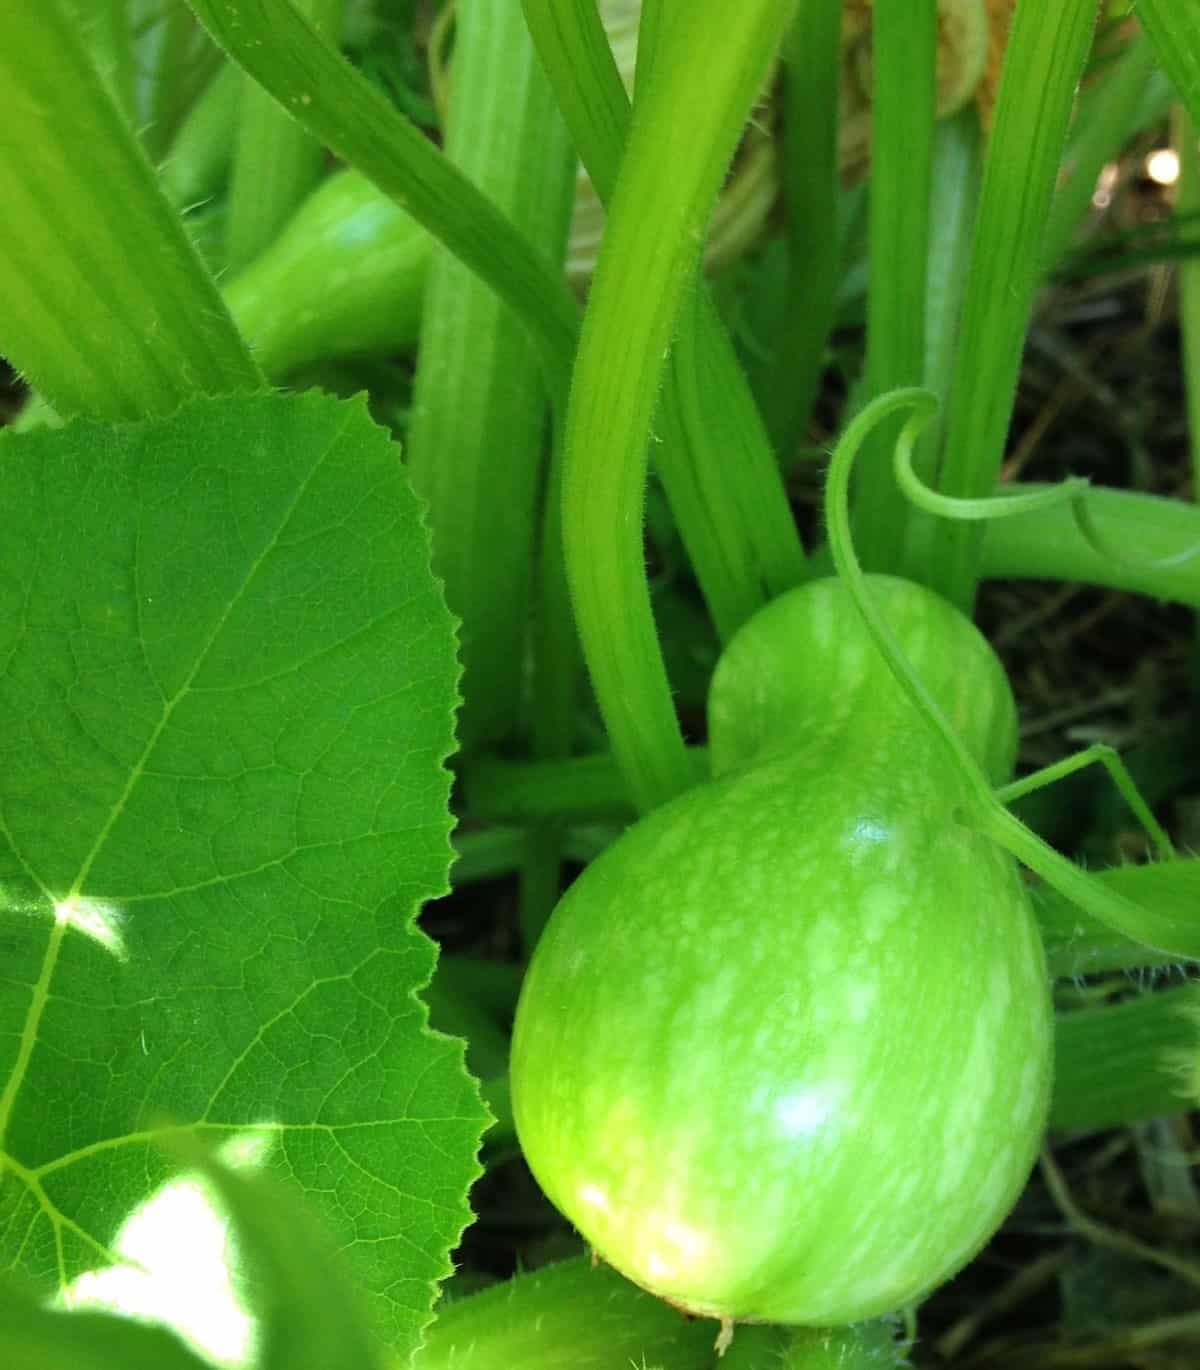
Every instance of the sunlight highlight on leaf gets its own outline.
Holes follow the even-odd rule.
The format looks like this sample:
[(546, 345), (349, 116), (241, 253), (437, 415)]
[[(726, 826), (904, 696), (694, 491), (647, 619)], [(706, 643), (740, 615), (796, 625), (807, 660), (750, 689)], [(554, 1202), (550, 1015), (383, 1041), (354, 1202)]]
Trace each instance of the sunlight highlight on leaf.
[[(258, 1350), (257, 1325), (239, 1294), (239, 1259), (231, 1224), (208, 1181), (188, 1174), (167, 1183), (130, 1213), (113, 1240), (114, 1251), (128, 1263), (80, 1275), (58, 1301), (68, 1309), (101, 1309), (166, 1326), (224, 1370), (240, 1370), (255, 1363)], [(237, 1169), (260, 1168), (266, 1161), (274, 1139), (266, 1130), (248, 1130), (231, 1138), (219, 1148), (219, 1157)]]
[(123, 961), (128, 957), (121, 928), (125, 915), (119, 906), (111, 902), (70, 895), (66, 900), (55, 902), (54, 915), (57, 923), (71, 927), (106, 949), (117, 959)]

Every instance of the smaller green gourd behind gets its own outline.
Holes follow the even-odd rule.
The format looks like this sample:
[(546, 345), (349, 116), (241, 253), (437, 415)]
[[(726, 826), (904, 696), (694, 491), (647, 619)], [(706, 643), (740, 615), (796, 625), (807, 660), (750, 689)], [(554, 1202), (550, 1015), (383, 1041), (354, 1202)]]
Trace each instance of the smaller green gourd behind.
[(305, 199), (271, 246), (222, 287), (227, 306), (267, 377), (279, 381), (301, 366), (330, 359), (386, 355), (411, 347), (417, 338), (425, 280), (435, 243), (427, 231), (355, 169), (335, 171)]
[[(967, 790), (945, 751), (893, 678), (839, 580), (813, 582), (767, 605), (728, 644), (708, 700), (713, 778), (638, 821), (585, 871), (562, 899), (534, 955), (517, 1010), (511, 1071), (515, 1123), (527, 1160), (546, 1193), (602, 1257), (635, 1282), (693, 1312), (727, 1319), (837, 1326), (916, 1301), (969, 1260), (1006, 1216), (1026, 1178), (1044, 1125), (1051, 1061), (1050, 998), (1040, 937), (1013, 857), (957, 821)], [(1001, 665), (974, 626), (937, 596), (911, 583), (872, 575), (867, 582), (911, 662), (994, 784), (1009, 778), (1015, 747), (1015, 706)]]

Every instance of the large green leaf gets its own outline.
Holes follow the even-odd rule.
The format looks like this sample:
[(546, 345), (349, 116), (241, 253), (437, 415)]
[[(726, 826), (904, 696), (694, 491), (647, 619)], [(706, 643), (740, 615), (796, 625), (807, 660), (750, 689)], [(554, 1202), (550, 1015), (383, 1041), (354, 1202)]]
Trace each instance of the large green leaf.
[(451, 621), (429, 570), (426, 534), (393, 445), (358, 404), (312, 395), (203, 400), (168, 420), (114, 428), (82, 420), (58, 432), (0, 438), (5, 531), (0, 553), (0, 1245), (0, 1262), (49, 1290), (113, 1260), (114, 1233), (172, 1172), (157, 1143), (171, 1127), (194, 1125), (216, 1142), (252, 1129), (278, 1172), (294, 1178), (339, 1236), (385, 1340), (402, 1352), (414, 1345), (463, 1224), (484, 1112), (455, 1040), (430, 1034), (414, 991), (429, 978), (435, 950), (412, 923), (420, 901), (445, 889), (449, 858), (448, 773), (456, 674)]

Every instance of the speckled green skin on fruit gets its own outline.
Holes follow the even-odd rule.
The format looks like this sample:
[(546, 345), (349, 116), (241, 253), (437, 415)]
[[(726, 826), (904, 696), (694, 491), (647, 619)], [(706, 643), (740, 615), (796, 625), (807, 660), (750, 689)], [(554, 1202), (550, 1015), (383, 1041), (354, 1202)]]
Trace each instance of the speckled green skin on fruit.
[[(1051, 1055), (1049, 997), (1040, 940), (1013, 859), (955, 821), (964, 785), (887, 670), (839, 583), (809, 584), (765, 609), (731, 642), (712, 685), (711, 742), (720, 775), (639, 821), (592, 864), (561, 901), (534, 956), (518, 1009), (512, 1056), (513, 1107), (520, 1141), (538, 1182), (604, 1258), (637, 1283), (697, 1313), (827, 1326), (861, 1319), (917, 1299), (964, 1264), (1002, 1221), (1027, 1176), (1044, 1121)], [(870, 577), (894, 630), (978, 757), (994, 771), (1011, 763), (1014, 707), (1001, 669), (975, 629), (931, 594), (906, 583)]]

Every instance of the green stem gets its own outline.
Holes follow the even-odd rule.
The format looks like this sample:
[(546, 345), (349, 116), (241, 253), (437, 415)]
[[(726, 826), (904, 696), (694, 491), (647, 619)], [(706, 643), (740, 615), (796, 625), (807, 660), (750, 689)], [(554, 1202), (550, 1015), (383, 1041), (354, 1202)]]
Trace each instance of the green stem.
[[(1183, 358), (1183, 380), (1187, 418), (1193, 498), (1200, 498), (1200, 258), (1189, 257), (1180, 261), (1177, 270), (1179, 298), (1179, 325)], [(1176, 212), (1182, 216), (1200, 213), (1200, 136), (1196, 123), (1180, 103), (1172, 108), (1172, 135), (1180, 166)], [(1200, 632), (1193, 656), (1193, 694), (1200, 699)]]
[(192, 395), (257, 387), (263, 382), (183, 228), (159, 190), (153, 170), (87, 56), (58, 0), (8, 7), (0, 49), (0, 200), (5, 210), (5, 250), (0, 255), (0, 351), (64, 417), (79, 412), (114, 420), (171, 412)]
[[(941, 488), (945, 494), (971, 497), (989, 493), (995, 485), (1006, 439), (1033, 292), (1041, 277), (1043, 237), (1075, 94), (1091, 38), (1098, 0), (1063, 0), (1048, 6), (1037, 0), (1020, 0), (1009, 36), (994, 123), (987, 152), (956, 369), (951, 388)], [(959, 522), (936, 525), (925, 580), (969, 614), (974, 601), (982, 538), (980, 530)]]
[(929, 259), (926, 274), (924, 384), (940, 397), (941, 407), (923, 438), (916, 468), (926, 478), (932, 477), (941, 443), (935, 439), (943, 432), (946, 407), (952, 381), (954, 356), (969, 269), (970, 247), (981, 181), (984, 140), (976, 108), (969, 106), (952, 117), (936, 121), (934, 135)]
[(649, 73), (662, 46), (667, 19), (667, 0), (642, 0), (640, 10), (635, 75), (635, 86), (646, 84)]
[(135, 102), (141, 139), (151, 159), (158, 162), (166, 152), (192, 104), (216, 68), (220, 56), (197, 27), (183, 0), (127, 0), (133, 26), (138, 35), (135, 50)]
[(1108, 772), (1114, 784), (1155, 845), (1160, 860), (1171, 861), (1175, 854), (1170, 839), (1143, 799), (1126, 767), (1115, 750), (1104, 744), (1095, 744), (1081, 752), (1048, 766), (996, 790), (995, 797), (1001, 804), (1010, 804), (1020, 797), (1073, 774), (1091, 764), (1102, 764)]
[(1183, 927), (1170, 911), (1134, 900), (1082, 870), (1038, 838), (1022, 823), (997, 805), (971, 816), (970, 825), (989, 836), (1066, 898), (1125, 936), (1150, 948), (1179, 958), (1200, 960), (1200, 929), (1193, 921)]
[(429, 1010), (429, 1026), (436, 1031), (462, 1038), (466, 1043), (466, 1062), (472, 1073), (481, 1079), (503, 1075), (507, 1069), (509, 1049), (507, 1034), (498, 1022), (469, 994), (463, 992), (450, 970), (444, 976), (440, 967), (422, 993)]
[(1183, 102), (1193, 122), (1200, 126), (1200, 7), (1177, 0), (1135, 0), (1134, 9), (1160, 64), (1170, 77), (1178, 96)]
[[(766, 600), (798, 584), (805, 574), (802, 550), (775, 457), (732, 345), (720, 321), (706, 284), (701, 279), (684, 299), (663, 391), (653, 459), (719, 636), (724, 641)], [(606, 205), (611, 199), (628, 130), (630, 105), (591, 0), (522, 0), (527, 23), (599, 199)], [(650, 16), (643, 6), (643, 27)]]
[(1154, 52), (1144, 35), (1139, 35), (1109, 73), (1082, 97), (1078, 132), (1067, 149), (1065, 168), (1068, 173), (1055, 192), (1046, 228), (1042, 251), (1044, 272), (1051, 273), (1062, 258), (1088, 209), (1104, 164), (1118, 156), (1135, 129), (1146, 88), (1155, 66)]
[(440, 1306), (436, 1320), (427, 1332), (423, 1349), (413, 1357), (414, 1370), (551, 1370), (603, 1370), (628, 1365), (655, 1367), (659, 1370), (703, 1370), (713, 1364), (711, 1350), (717, 1325), (704, 1319), (689, 1320), (662, 1301), (634, 1287), (605, 1266), (593, 1267), (588, 1258), (582, 1257), (521, 1275), (476, 1294)]
[(1189, 1065), (1193, 1080), (1200, 1065), (1200, 999), (1193, 984), (1146, 993), (1116, 1005), (1057, 1014), (1055, 1022), (1055, 1073), (1048, 1124), (1051, 1129), (1067, 1131), (1110, 1129), (1192, 1109), (1196, 1102), (1183, 1094), (1183, 1069)]
[(531, 956), (556, 905), (562, 888), (561, 871), (565, 830), (561, 822), (554, 819), (547, 819), (528, 829), (525, 835), (519, 869), (517, 920), (521, 946), (526, 956)]
[[(238, 126), (229, 193), (229, 214), (226, 235), (228, 264), (233, 271), (242, 267), (270, 245), (285, 222), (320, 178), (324, 153), (321, 145), (288, 115), (264, 89), (244, 77), (238, 112)], [(342, 0), (291, 0), (325, 41), (336, 47), (340, 35)]]
[[(1114, 971), (1167, 966), (1180, 959), (1169, 953), (1153, 952), (1142, 943), (1126, 937), (1088, 915), (1049, 887), (1035, 885), (1032, 890), (1052, 978), (1068, 978)], [(1176, 930), (1168, 940), (1177, 943), (1194, 923), (1196, 907), (1200, 907), (1200, 860), (1179, 860), (1169, 863), (1115, 867), (1095, 873), (1095, 878), (1141, 905), (1152, 907), (1174, 922)]]
[(511, 1090), (506, 1066), (501, 1073), (482, 1078), (479, 1082), (480, 1092), (484, 1102), (493, 1116), (493, 1121), (485, 1133), (482, 1140), (485, 1160), (490, 1164), (497, 1164), (516, 1157), (520, 1154), (511, 1100)]
[(497, 1022), (510, 1023), (515, 1009), (523, 977), (523, 968), (518, 964), (465, 955), (445, 954), (438, 959), (437, 976), (454, 987), (455, 991), (473, 1000)]
[(761, 396), (764, 420), (785, 467), (804, 429), (817, 391), (827, 338), (834, 318), (839, 270), (840, 244), (838, 229), (838, 80), (840, 69), (841, 0), (800, 0), (784, 43), (783, 124), (779, 142), (782, 149), (784, 203), (786, 207), (786, 290)]
[(456, 890), (470, 883), (485, 881), (508, 875), (517, 869), (524, 855), (525, 831), (518, 826), (496, 826), (477, 831), (457, 831), (453, 838), (455, 861), (451, 871), (453, 886)]
[(630, 103), (594, 0), (520, 0), (531, 37), (569, 130), (577, 153), (601, 201), (607, 205), (615, 185), (630, 121)]
[(429, 1026), (436, 1031), (464, 1039), (467, 1068), (480, 1080), (481, 1093), (495, 1120), (485, 1136), (485, 1144), (492, 1153), (512, 1146), (515, 1136), (508, 1082), (509, 1041), (507, 1024), (511, 1019), (519, 989), (520, 975), (518, 968), (499, 963), (442, 955), (431, 981), (422, 992), (429, 1011)]
[(800, 584), (806, 573), (796, 526), (762, 419), (706, 285), (699, 283), (684, 298), (660, 401), (661, 441), (654, 447), (654, 462), (696, 572), (719, 639), (725, 643), (748, 618), (772, 598)]
[[(628, 820), (636, 812), (626, 781), (614, 757), (608, 752), (558, 761), (508, 761), (487, 756), (469, 765), (465, 772), (466, 805), (472, 817), (494, 822), (525, 823), (558, 816), (569, 820), (606, 819)], [(686, 749), (692, 784), (700, 783), (708, 774), (708, 750), (694, 747)]]
[(493, 288), (518, 313), (535, 338), (551, 395), (565, 396), (578, 326), (578, 308), (561, 277), (494, 206), (387, 99), (314, 32), (288, 0), (189, 0), (198, 17), (222, 47), (327, 147), (363, 171)]
[(136, 66), (132, 18), (127, 0), (64, 0), (64, 7), (72, 14), (74, 23), (92, 62), (126, 121), (133, 127), (137, 124), (135, 81)]
[(511, 761), (485, 757), (469, 765), (465, 772), (466, 807), (471, 816), (484, 821), (520, 824), (549, 817), (566, 816), (577, 819), (612, 818), (627, 820), (635, 812), (625, 781), (610, 752), (572, 758), (565, 762)]
[[(554, 440), (543, 509), (537, 568), (537, 600), (534, 620), (531, 749), (538, 762), (569, 757), (574, 739), (574, 712), (580, 676), (579, 646), (573, 621), (566, 572), (562, 532), (563, 422), (559, 413), (554, 424)], [(561, 892), (560, 869), (564, 828), (560, 815), (551, 815), (530, 830), (519, 890), (518, 918), (525, 950), (531, 954)]]
[[(903, 386), (920, 384), (924, 373), (926, 280), (936, 80), (937, 0), (917, 0), (905, 6), (880, 4), (873, 12), (872, 47), (874, 69), (869, 230), (868, 324), (865, 395), (866, 399)], [(891, 456), (895, 439), (895, 423), (877, 426), (866, 442), (859, 465), (854, 506), (856, 541), (862, 564), (872, 571), (895, 572), (900, 560), (910, 508), (893, 476)]]
[(1088, 478), (1068, 477), (1054, 485), (1043, 487), (1006, 486), (1001, 494), (977, 498), (964, 498), (941, 495), (925, 486), (915, 472), (911, 454), (904, 443), (896, 448), (894, 467), (897, 483), (911, 502), (927, 513), (958, 521), (987, 522), (1047, 511), (1064, 505), (1069, 507), (1078, 531), (1093, 552), (1105, 561), (1133, 570), (1153, 572), (1180, 568), (1200, 558), (1200, 538), (1179, 550), (1157, 556), (1128, 555), (1123, 544), (1112, 540), (1096, 517), (1088, 497), (1092, 488)]
[[(981, 573), (991, 578), (1035, 578), (1084, 583), (1143, 594), (1200, 609), (1200, 558), (1180, 559), (1200, 541), (1200, 508), (1177, 499), (1092, 487), (1086, 495), (1087, 511), (1103, 545), (1138, 548), (1139, 561), (1105, 555), (1082, 532), (1069, 507), (1050, 508), (988, 524), (982, 550)], [(1005, 490), (1019, 490), (1031, 487), (1009, 486)]]
[(191, 109), (160, 168), (160, 179), (170, 203), (183, 210), (214, 196), (221, 187), (229, 168), (233, 141), (236, 135), (238, 105), (244, 78), (239, 68), (224, 62)]
[[(406, 457), (414, 487), (427, 504), (435, 570), (444, 582), (447, 603), (460, 620), (463, 704), (458, 721), (459, 746), (468, 751), (516, 732), (538, 537), (538, 509), (545, 481), (546, 405), (537, 352), (518, 316), (460, 261), (443, 249), (435, 250), (425, 290)], [(511, 0), (473, 0), (457, 11), (453, 86), (444, 135), (445, 157), (505, 216), (547, 266), (564, 262), (575, 169), (569, 141), (518, 8)]]
[(599, 821), (589, 824), (581, 824), (568, 829), (563, 844), (564, 858), (581, 866), (589, 865), (620, 836), (626, 824)]
[[(715, 0), (700, 0), (672, 14), (668, 38), (641, 93), (616, 186), (581, 335), (568, 415), (564, 480), (564, 543), (577, 624), (600, 710), (640, 811), (648, 810), (687, 787), (690, 776), (653, 620), (644, 564), (641, 517), (650, 426), (663, 364), (686, 283), (696, 267), (708, 214), (766, 68), (790, 14), (790, 0), (747, 0), (733, 10)], [(671, 147), (674, 155), (664, 163), (662, 147)]]
[[(1183, 349), (1183, 375), (1187, 412), (1192, 480), (1196, 497), (1200, 498), (1200, 257), (1191, 256), (1181, 260), (1177, 268), (1180, 300), (1179, 312)], [(1173, 112), (1174, 139), (1180, 161), (1177, 212), (1182, 215), (1200, 214), (1200, 136), (1196, 124), (1182, 107), (1177, 105)]]
[[(913, 464), (925, 482), (935, 481), (943, 442), (970, 257), (970, 247), (979, 192), (983, 154), (983, 135), (976, 109), (970, 105), (951, 118), (937, 120), (934, 134), (929, 256), (926, 274), (924, 385), (940, 397), (940, 408), (921, 436)], [(927, 547), (933, 530), (928, 516), (914, 508), (907, 517), (908, 536), (901, 563), (905, 575), (919, 581), (925, 573), (925, 561), (914, 552)]]

